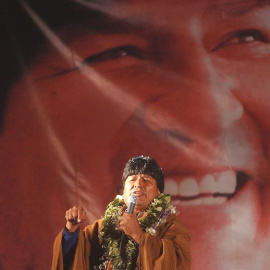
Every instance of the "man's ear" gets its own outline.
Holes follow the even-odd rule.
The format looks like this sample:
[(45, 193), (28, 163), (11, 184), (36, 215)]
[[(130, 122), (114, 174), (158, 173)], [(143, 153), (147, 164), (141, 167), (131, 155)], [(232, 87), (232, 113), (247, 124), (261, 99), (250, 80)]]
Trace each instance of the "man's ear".
[(116, 190), (116, 194), (123, 194), (124, 190), (122, 186), (119, 185)]

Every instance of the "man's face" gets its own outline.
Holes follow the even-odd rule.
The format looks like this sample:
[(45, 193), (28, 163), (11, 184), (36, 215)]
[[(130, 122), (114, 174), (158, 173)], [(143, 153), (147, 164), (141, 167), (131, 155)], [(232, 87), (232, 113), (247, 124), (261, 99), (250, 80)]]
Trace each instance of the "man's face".
[[(43, 202), (57, 203), (64, 186), (69, 202), (83, 202), (88, 212), (93, 213), (92, 205), (101, 200), (100, 211), (116, 192), (115, 179), (120, 179), (125, 161), (132, 156), (145, 155), (153, 156), (163, 168), (165, 179), (165, 192), (170, 192), (182, 218), (192, 233), (193, 269), (223, 270), (230, 269), (266, 270), (270, 267), (267, 251), (270, 245), (269, 183), (270, 127), (269, 121), (270, 103), (270, 31), (269, 6), (252, 1), (188, 0), (133, 0), (129, 1), (116, 1), (109, 6), (101, 1), (97, 8), (110, 16), (89, 17), (76, 24), (64, 27), (57, 33), (67, 48), (55, 49), (59, 43), (47, 47), (33, 63), (29, 74), (15, 85), (10, 98), (2, 141), (3, 167), (1, 171), (6, 179), (21, 179), (24, 189), (32, 191), (37, 179), (51, 180), (55, 195), (54, 201), (45, 196)], [(20, 180), (13, 180), (8, 186), (12, 195)], [(96, 212), (90, 218), (100, 216), (101, 212)], [(6, 156), (12, 156), (12, 162), (8, 163)], [(74, 190), (78, 191), (79, 196), (74, 196)], [(24, 201), (18, 198), (18, 206)], [(37, 207), (36, 216), (40, 213)]]
[(134, 194), (137, 198), (137, 202), (135, 207), (135, 211), (140, 212), (145, 211), (148, 206), (160, 192), (159, 191), (157, 187), (156, 180), (149, 175), (147, 174), (135, 174), (137, 175), (132, 175), (128, 176), (125, 182), (124, 186), (123, 197), (126, 204), (127, 206), (128, 204), (128, 197)]

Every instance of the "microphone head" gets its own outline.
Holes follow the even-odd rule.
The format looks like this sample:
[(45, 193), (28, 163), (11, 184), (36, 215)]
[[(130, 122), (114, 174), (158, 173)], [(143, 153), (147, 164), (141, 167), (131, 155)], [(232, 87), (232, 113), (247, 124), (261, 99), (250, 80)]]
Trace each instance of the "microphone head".
[(131, 203), (132, 203), (136, 204), (137, 202), (137, 197), (134, 195), (130, 195), (127, 200), (129, 205)]

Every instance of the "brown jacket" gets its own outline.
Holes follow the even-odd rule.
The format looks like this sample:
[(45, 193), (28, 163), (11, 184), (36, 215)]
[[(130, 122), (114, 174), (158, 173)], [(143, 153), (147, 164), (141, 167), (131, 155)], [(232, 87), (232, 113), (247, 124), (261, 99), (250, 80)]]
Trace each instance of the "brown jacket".
[[(167, 219), (165, 223), (157, 227), (155, 236), (148, 233), (143, 233), (139, 247), (139, 251), (136, 270), (189, 270), (191, 265), (190, 240), (190, 235), (186, 228), (181, 222), (177, 216), (172, 214)], [(94, 224), (87, 227), (82, 231), (80, 233), (74, 258), (72, 258), (68, 268), (70, 270), (88, 270), (93, 268), (101, 254), (102, 250), (99, 242), (98, 235), (100, 231), (102, 223), (102, 220), (97, 220)], [(53, 252), (52, 270), (64, 270), (63, 266), (62, 245), (62, 231), (56, 238), (54, 243)]]

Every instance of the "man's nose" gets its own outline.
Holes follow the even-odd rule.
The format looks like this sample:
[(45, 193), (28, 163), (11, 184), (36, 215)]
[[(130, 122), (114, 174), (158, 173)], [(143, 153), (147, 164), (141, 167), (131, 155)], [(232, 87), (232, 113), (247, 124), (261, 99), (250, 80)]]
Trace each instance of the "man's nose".
[[(173, 130), (178, 137), (187, 138), (186, 141), (196, 140), (196, 135), (203, 139), (214, 140), (219, 137), (220, 133), (230, 128), (242, 117), (243, 111), (243, 107), (233, 92), (239, 87), (234, 78), (224, 72), (225, 67), (218, 62), (213, 53), (205, 48), (199, 31), (195, 26), (194, 28), (186, 38), (185, 44), (181, 44), (181, 36), (176, 39), (176, 45), (172, 49), (167, 59), (163, 62), (166, 72), (163, 78), (163, 84), (169, 90), (158, 99), (148, 106), (145, 115), (145, 122), (153, 131), (160, 130), (163, 132), (167, 130)], [(155, 89), (160, 89), (158, 84)], [(154, 119), (151, 115), (155, 115)]]
[(143, 181), (142, 177), (138, 177), (134, 183), (134, 187), (138, 187), (142, 186), (143, 182), (142, 179)]
[[(194, 115), (194, 107), (209, 125), (206, 119), (210, 119), (211, 123), (218, 129), (226, 130), (228, 128), (241, 118), (243, 111), (243, 106), (233, 92), (239, 87), (234, 77), (229, 75), (228, 66), (222, 61), (215, 54), (207, 44), (204, 38), (202, 26), (191, 20), (189, 26), (190, 31), (186, 35), (186, 45), (176, 47), (174, 55), (179, 57), (174, 57), (172, 71), (179, 80), (180, 94), (177, 100), (180, 100), (181, 96), (184, 104), (188, 104), (189, 108), (188, 111), (190, 116)], [(180, 36), (177, 44), (182, 44)], [(195, 120), (198, 115), (195, 114)]]
[[(178, 149), (178, 153), (185, 154), (187, 162), (196, 158), (197, 163), (211, 165), (212, 159), (219, 163), (226, 163), (223, 159), (222, 150), (228, 147), (228, 142), (234, 141), (237, 133), (241, 132), (240, 120), (243, 118), (244, 108), (237, 96), (238, 83), (231, 73), (225, 70), (226, 66), (219, 61), (211, 52), (204, 48), (201, 37), (189, 36), (188, 45), (181, 45), (180, 39), (177, 41), (178, 47), (175, 45), (166, 61), (162, 79), (160, 79), (161, 83), (156, 82), (153, 88), (161, 93), (156, 99), (147, 105), (143, 112), (143, 119), (145, 124), (151, 131), (161, 135), (169, 143), (173, 153), (174, 149)], [(241, 149), (237, 150), (235, 146), (235, 152), (243, 153)], [(221, 161), (216, 158), (220, 157)]]

